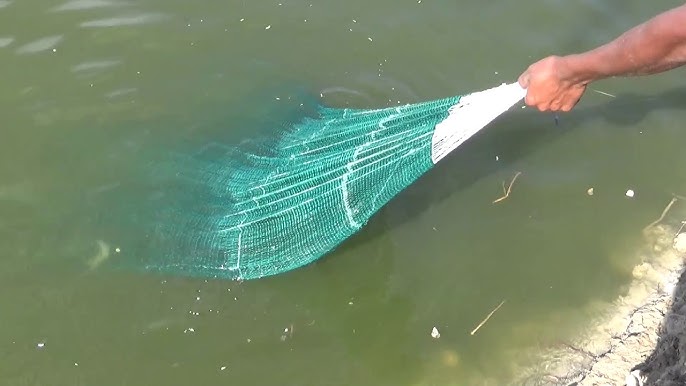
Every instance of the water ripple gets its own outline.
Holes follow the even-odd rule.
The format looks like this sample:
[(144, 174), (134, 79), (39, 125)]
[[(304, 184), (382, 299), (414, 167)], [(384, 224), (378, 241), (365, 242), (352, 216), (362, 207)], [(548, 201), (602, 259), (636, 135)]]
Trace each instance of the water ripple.
[(122, 88), (110, 92), (105, 94), (104, 96), (108, 98), (114, 98), (118, 97), (137, 92), (137, 88)]
[(104, 0), (73, 0), (65, 3), (52, 9), (54, 12), (68, 11), (83, 10), (97, 8), (116, 6), (121, 4), (112, 1)]
[(76, 73), (79, 72), (96, 71), (105, 69), (111, 67), (115, 66), (121, 63), (121, 60), (101, 60), (99, 61), (89, 61), (80, 63), (72, 66), (71, 71)]
[(14, 38), (12, 37), (0, 37), (0, 48), (3, 48), (9, 46), (14, 40)]
[(54, 48), (55, 45), (62, 40), (63, 36), (61, 35), (55, 35), (42, 38), (26, 44), (18, 48), (16, 52), (19, 54), (27, 54), (40, 52), (49, 49)]
[(102, 19), (93, 20), (84, 22), (79, 25), (82, 27), (88, 28), (99, 27), (110, 27), (134, 25), (138, 25), (156, 21), (160, 20), (164, 17), (159, 14), (140, 14), (142, 15), (130, 16), (126, 16)]

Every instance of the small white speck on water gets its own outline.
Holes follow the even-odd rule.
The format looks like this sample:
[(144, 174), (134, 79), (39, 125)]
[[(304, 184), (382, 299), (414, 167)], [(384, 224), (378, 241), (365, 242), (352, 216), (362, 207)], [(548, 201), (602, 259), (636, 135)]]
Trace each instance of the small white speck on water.
[(187, 23), (187, 27), (191, 27), (191, 26), (190, 22), (188, 25)]
[(242, 22), (246, 19), (242, 18), (238, 21)]
[(431, 337), (435, 339), (437, 339), (441, 337), (440, 333), (437, 328), (437, 327), (434, 326), (432, 329), (431, 333)]
[(234, 300), (237, 301), (237, 297), (234, 297)]
[(355, 23), (356, 23), (358, 22), (354, 19), (351, 20)]
[(271, 27), (271, 25), (267, 25), (265, 28), (265, 30), (269, 30)]
[(353, 301), (349, 301), (348, 304), (349, 305), (354, 305), (354, 302)]
[(227, 367), (225, 366), (221, 366), (220, 369), (220, 371), (224, 371)]
[(370, 42), (373, 41), (371, 37), (368, 37), (368, 39)]
[(78, 363), (76, 362), (74, 362), (74, 366), (78, 367)]
[(251, 343), (251, 339), (249, 338), (247, 338), (247, 343)]
[(422, 0), (418, 0), (417, 3), (420, 4), (421, 4)]
[(53, 48), (52, 51), (54, 53), (58, 50), (55, 48)]
[(525, 106), (520, 107), (523, 109), (524, 109), (527, 107)]
[(498, 75), (498, 71), (495, 71), (494, 74), (497, 75)]
[(350, 27), (349, 31), (352, 32), (353, 31)]
[(280, 97), (276, 97), (276, 100), (280, 100)]
[(40, 342), (37, 344), (37, 348), (41, 349), (45, 347), (45, 343), (44, 342)]
[(115, 247), (115, 252), (118, 253), (122, 252), (121, 251), (121, 250), (118, 246), (116, 249)]
[(499, 157), (497, 154), (495, 157), (496, 162), (497, 161), (499, 161)]
[(628, 189), (625, 194), (627, 197), (632, 198), (633, 198), (635, 194), (634, 190), (630, 189)]
[(196, 301), (199, 301), (200, 299), (199, 295), (197, 298), (196, 296)]
[(184, 333), (193, 333), (195, 332), (194, 328), (190, 327), (188, 329), (187, 327), (184, 331)]

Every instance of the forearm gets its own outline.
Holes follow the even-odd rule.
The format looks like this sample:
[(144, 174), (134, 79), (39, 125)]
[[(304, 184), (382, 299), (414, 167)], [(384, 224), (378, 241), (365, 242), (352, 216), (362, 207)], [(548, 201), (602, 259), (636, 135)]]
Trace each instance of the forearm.
[(593, 81), (614, 76), (648, 75), (669, 70), (686, 64), (686, 4), (661, 14), (646, 22), (628, 31), (613, 41), (588, 52), (571, 55), (564, 57), (577, 82), (587, 84)]

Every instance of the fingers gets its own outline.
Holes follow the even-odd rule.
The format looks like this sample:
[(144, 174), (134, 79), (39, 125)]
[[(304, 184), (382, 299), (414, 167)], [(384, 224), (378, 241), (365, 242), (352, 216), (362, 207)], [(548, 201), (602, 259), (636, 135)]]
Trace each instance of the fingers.
[(564, 112), (568, 112), (572, 110), (576, 105), (579, 101), (581, 95), (575, 95), (568, 98), (558, 99), (548, 102), (542, 101), (535, 103), (529, 105), (543, 112), (548, 111), (557, 112), (561, 111)]

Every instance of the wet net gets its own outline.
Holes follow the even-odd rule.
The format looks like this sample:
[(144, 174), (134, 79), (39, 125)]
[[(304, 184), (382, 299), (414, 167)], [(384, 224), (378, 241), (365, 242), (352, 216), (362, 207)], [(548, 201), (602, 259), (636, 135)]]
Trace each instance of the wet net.
[(157, 252), (139, 262), (145, 270), (184, 275), (231, 279), (253, 279), (287, 272), (312, 262), (330, 251), (364, 226), (373, 214), (450, 152), (523, 97), (524, 91), (515, 83), (460, 97), (452, 97), (428, 102), (371, 110), (319, 107), (315, 116), (305, 118), (281, 134), (280, 138), (270, 144), (263, 144), (250, 150), (229, 148), (217, 144), (207, 146), (199, 155), (184, 160), (186, 173), (180, 175), (196, 188), (184, 194), (190, 202), (180, 202), (174, 207), (198, 209), (182, 213), (170, 209), (155, 230)]

